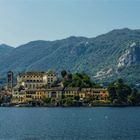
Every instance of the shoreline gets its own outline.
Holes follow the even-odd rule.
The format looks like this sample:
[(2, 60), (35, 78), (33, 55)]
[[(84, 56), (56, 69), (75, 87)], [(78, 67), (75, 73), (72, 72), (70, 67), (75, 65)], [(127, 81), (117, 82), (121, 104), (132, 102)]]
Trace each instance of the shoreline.
[(57, 106), (53, 105), (55, 106), (51, 105), (45, 105), (39, 106), (27, 105), (23, 105), (19, 104), (21, 105), (9, 105), (5, 106), (7, 105), (3, 106), (5, 105), (1, 106), (0, 107), (8, 108), (7, 107), (9, 108), (10, 107), (14, 108), (12, 107), (21, 108), (25, 108), (23, 107), (28, 108), (44, 108), (42, 107), (47, 108), (87, 108), (102, 107), (109, 107), (113, 108), (120, 107), (118, 108), (129, 107), (140, 107), (140, 105), (114, 105), (112, 104), (108, 105), (110, 104), (106, 105), (99, 105), (85, 106)]

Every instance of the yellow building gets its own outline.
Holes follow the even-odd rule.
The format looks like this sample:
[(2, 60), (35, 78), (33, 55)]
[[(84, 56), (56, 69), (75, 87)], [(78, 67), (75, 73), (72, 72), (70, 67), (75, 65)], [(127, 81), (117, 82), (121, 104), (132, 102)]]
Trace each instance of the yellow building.
[(67, 97), (72, 97), (79, 96), (79, 94), (80, 88), (78, 87), (68, 87), (64, 89), (64, 96)]
[(26, 97), (26, 102), (37, 101), (41, 101), (41, 98), (42, 100), (45, 95), (46, 90), (44, 89), (28, 89), (28, 91), (27, 89), (25, 93)]
[(51, 85), (57, 80), (57, 76), (55, 72), (51, 71), (47, 72), (27, 72), (18, 74), (17, 79), (17, 84), (19, 88), (21, 85), (28, 89), (32, 89), (39, 88), (45, 85), (51, 86), (49, 85)]
[(82, 88), (79, 93), (80, 100), (84, 100), (82, 99), (86, 98), (87, 94), (90, 94), (90, 88)]
[(79, 96), (80, 98), (80, 100), (82, 100), (86, 98), (92, 98), (94, 100), (107, 101), (109, 93), (108, 93), (107, 89), (103, 88), (83, 88), (81, 89), (77, 87), (71, 88), (73, 87), (68, 87), (64, 89), (62, 88), (64, 87), (51, 87), (53, 88), (42, 89), (44, 88), (36, 89), (27, 89), (19, 91), (14, 91), (12, 95), (12, 103), (26, 103), (34, 101), (42, 101), (42, 99), (47, 98), (51, 98), (52, 100), (59, 101), (61, 100), (63, 95), (65, 96), (63, 97), (74, 97)]
[(12, 103), (18, 103), (16, 104), (20, 103), (18, 104), (22, 103), (26, 103), (34, 101), (41, 101), (41, 100), (45, 95), (45, 90), (43, 89), (26, 89), (28, 90), (23, 90), (19, 92), (17, 91), (13, 93), (12, 98)]
[(13, 104), (17, 104), (26, 103), (26, 95), (24, 90), (23, 90), (19, 92), (15, 92), (12, 96), (12, 102)]
[(109, 96), (108, 90), (105, 88), (85, 88), (81, 89), (81, 90), (79, 94), (80, 98), (85, 98), (92, 97), (96, 100), (106, 101), (108, 98), (108, 94)]
[(29, 89), (23, 90), (19, 92), (18, 91), (13, 93), (12, 99), (12, 103), (18, 103), (16, 104), (20, 103), (18, 104), (23, 103), (28, 103), (34, 101), (42, 101), (43, 98), (49, 98), (57, 100), (60, 100), (62, 98), (63, 88), (61, 87), (53, 87), (55, 88), (41, 89), (43, 88), (39, 89)]

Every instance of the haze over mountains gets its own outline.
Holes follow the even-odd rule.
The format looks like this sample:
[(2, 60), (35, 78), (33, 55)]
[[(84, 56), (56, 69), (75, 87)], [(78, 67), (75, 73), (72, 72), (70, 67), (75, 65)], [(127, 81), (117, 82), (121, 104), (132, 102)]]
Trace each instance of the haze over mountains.
[(140, 84), (140, 30), (131, 30), (127, 28), (122, 29), (113, 30), (105, 34), (98, 36), (94, 38), (78, 37), (73, 36), (65, 39), (53, 41), (42, 41), (44, 40), (33, 41), (15, 48), (5, 45), (0, 45), (0, 77), (6, 76), (6, 71), (11, 70), (16, 73), (24, 71), (31, 71), (29, 70), (38, 71), (46, 71), (50, 69), (56, 70), (58, 72), (64, 69), (69, 70), (72, 72), (80, 72), (84, 71), (92, 76), (93, 80), (98, 81), (105, 83), (109, 82), (111, 80), (119, 78), (117, 77), (122, 77), (130, 83), (139, 86)]

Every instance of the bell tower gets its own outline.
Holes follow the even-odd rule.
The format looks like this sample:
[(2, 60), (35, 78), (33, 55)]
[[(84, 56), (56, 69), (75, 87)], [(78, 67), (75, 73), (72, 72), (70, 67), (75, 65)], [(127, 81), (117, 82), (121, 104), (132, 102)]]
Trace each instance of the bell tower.
[(12, 71), (8, 71), (7, 74), (7, 87), (8, 89), (12, 89), (13, 85), (13, 75), (14, 75)]

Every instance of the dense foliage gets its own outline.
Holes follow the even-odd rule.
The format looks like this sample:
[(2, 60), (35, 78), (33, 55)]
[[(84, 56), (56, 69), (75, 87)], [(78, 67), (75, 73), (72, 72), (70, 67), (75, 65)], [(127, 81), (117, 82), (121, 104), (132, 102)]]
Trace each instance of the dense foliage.
[(124, 83), (125, 82), (121, 79), (119, 79), (109, 84), (108, 88), (109, 94), (109, 101), (110, 99), (111, 103), (116, 104), (123, 104), (138, 105), (140, 102), (140, 95), (136, 89), (134, 88), (133, 90), (131, 87)]
[(61, 73), (61, 75), (63, 79), (62, 81), (64, 85), (64, 87), (74, 87), (85, 88), (94, 87), (98, 87), (101, 85), (93, 83), (91, 79), (90, 80), (90, 75), (89, 77), (86, 73), (82, 72), (84, 73), (69, 73), (65, 70), (64, 69)]

